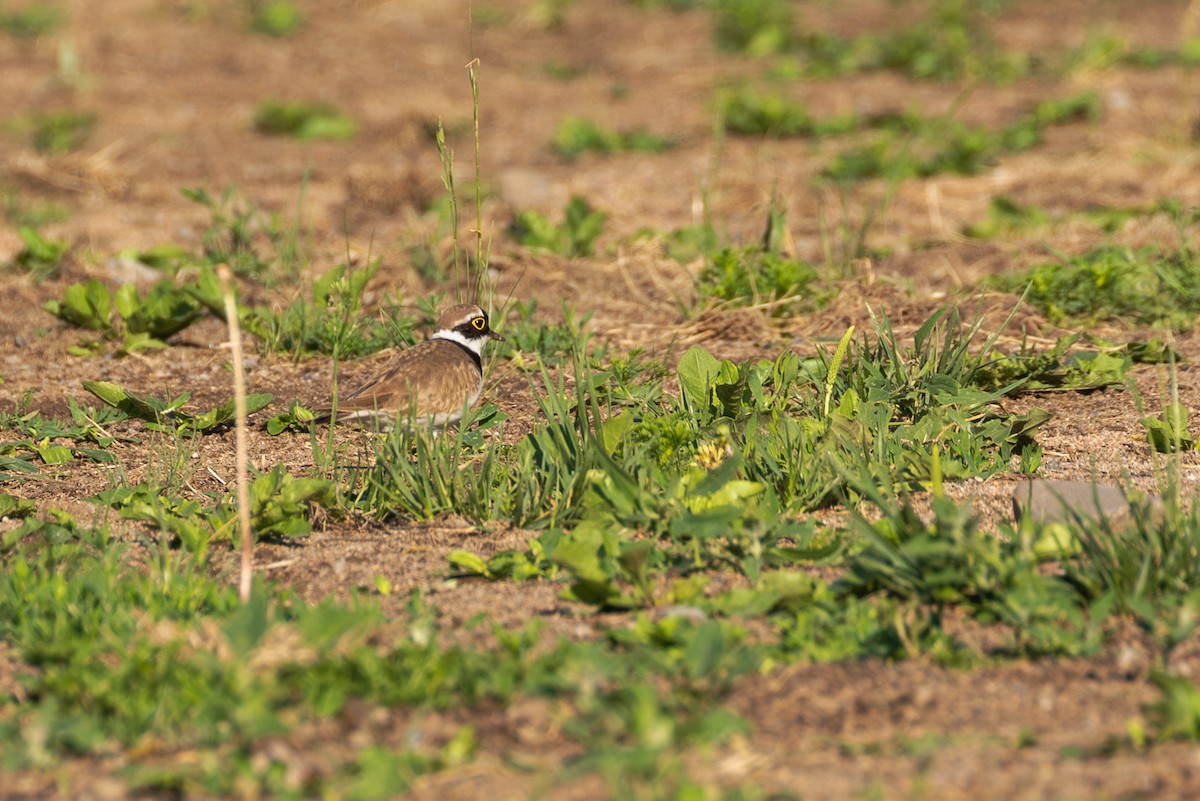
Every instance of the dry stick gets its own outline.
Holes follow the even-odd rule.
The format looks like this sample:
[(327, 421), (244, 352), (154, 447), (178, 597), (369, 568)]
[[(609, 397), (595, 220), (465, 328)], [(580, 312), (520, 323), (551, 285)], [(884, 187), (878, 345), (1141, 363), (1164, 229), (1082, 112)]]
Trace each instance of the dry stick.
[(239, 598), (244, 603), (248, 601), (251, 593), (253, 568), (252, 557), (253, 544), (250, 520), (248, 489), (248, 468), (246, 422), (246, 395), (242, 344), (231, 271), (224, 263), (217, 266), (217, 273), (223, 288), (225, 311), (229, 330), (235, 395), (236, 473), (239, 524), (242, 544), (242, 553), (239, 589)]

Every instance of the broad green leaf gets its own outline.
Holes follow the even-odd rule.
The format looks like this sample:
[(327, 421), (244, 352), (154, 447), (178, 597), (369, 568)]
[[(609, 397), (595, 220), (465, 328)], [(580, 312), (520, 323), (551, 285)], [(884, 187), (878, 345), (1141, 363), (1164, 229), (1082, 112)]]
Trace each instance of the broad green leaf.
[(694, 345), (681, 357), (677, 370), (685, 402), (693, 411), (702, 410), (707, 414), (711, 401), (713, 387), (721, 370), (721, 362), (699, 345)]
[(105, 381), (84, 381), (83, 385), (85, 389), (109, 406), (118, 407), (128, 396), (126, 392), (118, 385), (114, 383)]
[(44, 463), (48, 465), (55, 465), (70, 462), (74, 459), (71, 449), (63, 446), (47, 444), (34, 448)]
[(463, 550), (454, 550), (447, 555), (447, 560), (453, 565), (466, 573), (474, 575), (487, 576), (489, 575), (488, 563), (481, 557), (476, 554)]
[(141, 304), (136, 285), (132, 283), (125, 283), (120, 285), (113, 294), (112, 303), (116, 311), (127, 321), (135, 314)]
[(156, 349), (160, 349), (168, 347), (166, 343), (144, 332), (136, 332), (126, 328), (124, 339), (121, 350), (122, 354), (134, 353), (146, 350)]
[(111, 329), (112, 325), (111, 297), (107, 288), (97, 280), (92, 279), (85, 283), (78, 283), (68, 286), (61, 301), (50, 300), (43, 308), (69, 324), (85, 329), (100, 331)]
[(636, 419), (632, 412), (625, 410), (604, 421), (600, 426), (599, 434), (602, 446), (606, 454), (612, 456), (624, 438), (635, 427)]
[(5, 493), (0, 493), (0, 518), (24, 518), (30, 516), (35, 510), (35, 503), (30, 500), (21, 498)]
[(589, 519), (561, 538), (558, 542), (554, 554), (554, 562), (568, 570), (576, 580), (598, 584), (606, 584), (612, 579), (612, 568), (605, 565), (600, 554), (606, 547), (602, 522)]
[(239, 606), (226, 621), (223, 627), (224, 634), (234, 652), (241, 656), (247, 656), (257, 645), (270, 626), (269, 613), (269, 595), (260, 588), (252, 593), (248, 602)]
[(713, 620), (707, 620), (697, 626), (685, 648), (685, 662), (689, 676), (695, 679), (701, 679), (711, 677), (719, 664), (727, 644), (720, 623)]

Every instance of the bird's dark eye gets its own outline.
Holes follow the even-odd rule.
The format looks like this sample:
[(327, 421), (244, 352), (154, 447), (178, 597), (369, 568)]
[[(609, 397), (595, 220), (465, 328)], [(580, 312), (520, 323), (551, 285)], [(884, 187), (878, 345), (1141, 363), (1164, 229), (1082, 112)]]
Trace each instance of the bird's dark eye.
[(486, 319), (482, 317), (476, 317), (471, 320), (471, 325), (478, 331), (483, 331), (486, 325)]

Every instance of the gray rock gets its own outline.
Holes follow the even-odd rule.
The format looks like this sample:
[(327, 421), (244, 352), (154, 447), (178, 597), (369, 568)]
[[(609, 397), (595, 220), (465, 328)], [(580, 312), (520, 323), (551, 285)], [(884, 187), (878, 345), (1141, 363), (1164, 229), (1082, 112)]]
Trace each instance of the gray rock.
[(111, 278), (120, 283), (153, 283), (163, 279), (164, 274), (131, 257), (123, 256), (118, 256), (107, 260), (102, 264), (105, 270)]
[[(1014, 522), (1028, 519), (1040, 523), (1065, 523), (1078, 519), (1094, 521), (1107, 520), (1110, 524), (1124, 522), (1130, 515), (1130, 499), (1121, 487), (1080, 480), (1056, 480), (1032, 479), (1020, 483), (1012, 494)], [(1156, 511), (1162, 507), (1162, 500), (1153, 496), (1150, 503)]]

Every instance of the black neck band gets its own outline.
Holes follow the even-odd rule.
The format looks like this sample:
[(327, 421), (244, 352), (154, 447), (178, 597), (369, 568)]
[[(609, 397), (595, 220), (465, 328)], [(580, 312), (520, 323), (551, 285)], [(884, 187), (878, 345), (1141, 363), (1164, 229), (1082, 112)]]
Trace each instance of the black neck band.
[(461, 349), (469, 355), (477, 368), (482, 375), (482, 368), (481, 355), (476, 351), (455, 339), (446, 338), (442, 340), (453, 344)]

